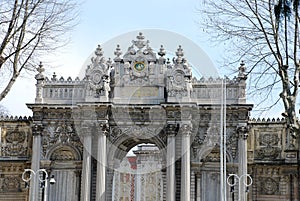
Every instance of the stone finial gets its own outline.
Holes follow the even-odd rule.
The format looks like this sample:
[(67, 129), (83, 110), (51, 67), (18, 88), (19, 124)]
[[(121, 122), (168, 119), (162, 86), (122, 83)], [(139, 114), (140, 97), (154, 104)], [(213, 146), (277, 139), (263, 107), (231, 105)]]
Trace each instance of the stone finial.
[(166, 51), (163, 46), (164, 45), (161, 45), (160, 50), (158, 53), (158, 55), (162, 57), (166, 55)]
[(99, 44), (95, 51), (96, 58), (92, 57), (91, 60), (91, 61), (93, 65), (93, 67), (97, 66), (101, 64), (105, 63), (105, 58), (103, 57), (103, 53), (104, 53), (101, 46)]
[(247, 78), (247, 75), (245, 74), (246, 70), (245, 64), (244, 61), (241, 61), (241, 62), (240, 66), (238, 70), (239, 70), (238, 78), (244, 80), (248, 79)]
[(57, 81), (57, 77), (56, 79), (57, 76), (55, 72), (54, 71), (51, 79), (51, 81)]
[(162, 44), (158, 53), (159, 57), (160, 56), (159, 60), (159, 64), (164, 64), (166, 60), (164, 57), (166, 55), (166, 51), (163, 46)]
[(177, 55), (176, 61), (178, 64), (182, 63), (184, 54), (183, 50), (180, 44), (176, 52), (176, 57)]
[(179, 45), (178, 50), (177, 48), (176, 55), (179, 57), (183, 57), (184, 55), (184, 53), (181, 45)]
[(108, 58), (107, 62), (106, 60), (106, 63), (109, 69), (112, 65), (112, 61), (111, 58)]
[(116, 59), (115, 57), (114, 61), (120, 61), (121, 60), (120, 55), (122, 55), (122, 52), (119, 44), (118, 43), (115, 52), (114, 50), (114, 55), (116, 55)]
[(133, 40), (132, 43), (140, 50), (146, 46), (149, 42), (150, 41), (144, 41), (145, 37), (140, 31), (139, 34), (136, 38), (139, 40)]
[(37, 69), (38, 73), (35, 77), (35, 78), (37, 81), (42, 80), (46, 79), (45, 78), (43, 74), (43, 73), (45, 70), (43, 67), (42, 63), (41, 61)]
[(136, 38), (139, 40), (144, 40), (146, 38), (144, 37), (142, 32), (139, 32), (139, 34)]
[(38, 73), (35, 77), (36, 81), (37, 79), (36, 90), (36, 97), (35, 99), (36, 103), (42, 103), (43, 99), (42, 94), (42, 89), (44, 84), (45, 76), (44, 77), (43, 73), (45, 69), (43, 67), (42, 62), (40, 62), (39, 67), (37, 69)]
[(95, 55), (99, 57), (102, 57), (103, 55), (103, 51), (100, 45), (99, 44), (95, 51)]

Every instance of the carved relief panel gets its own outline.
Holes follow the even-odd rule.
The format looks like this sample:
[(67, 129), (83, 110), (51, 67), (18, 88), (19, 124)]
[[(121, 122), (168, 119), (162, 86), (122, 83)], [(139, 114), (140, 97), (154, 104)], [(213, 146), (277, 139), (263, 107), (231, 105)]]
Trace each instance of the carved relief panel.
[(30, 127), (25, 125), (19, 124), (17, 125), (9, 125), (0, 128), (0, 132), (1, 136), (0, 143), (1, 148), (0, 152), (0, 156), (5, 157), (27, 157), (29, 153), (29, 146), (30, 140), (29, 142), (30, 136)]
[(283, 149), (283, 144), (284, 140), (283, 137), (283, 133), (282, 131), (277, 129), (273, 129), (269, 131), (264, 131), (262, 128), (260, 131), (256, 130), (254, 130), (254, 135), (255, 139), (254, 146), (254, 156), (255, 160), (272, 160), (281, 158), (281, 154)]

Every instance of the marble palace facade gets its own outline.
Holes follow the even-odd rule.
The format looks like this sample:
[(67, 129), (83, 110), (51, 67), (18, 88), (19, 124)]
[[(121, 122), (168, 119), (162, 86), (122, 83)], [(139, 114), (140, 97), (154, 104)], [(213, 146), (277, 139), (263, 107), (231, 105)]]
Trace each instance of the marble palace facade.
[[(251, 119), (250, 114), (253, 105), (246, 103), (245, 91), (246, 85), (245, 64), (241, 64), (237, 75), (234, 79), (207, 78), (193, 78), (191, 67), (180, 45), (173, 60), (168, 59), (163, 45), (157, 52), (153, 51), (145, 37), (140, 33), (125, 53), (118, 45), (114, 53), (115, 59), (104, 59), (102, 47), (98, 46), (90, 63), (86, 68), (84, 77), (75, 79), (53, 76), (49, 78), (43, 75), (44, 66), (40, 65), (36, 77), (36, 95), (35, 102), (26, 104), (33, 113), (33, 117), (1, 117), (0, 122), (0, 201), (24, 201), (29, 200), (70, 201), (215, 201), (225, 195), (228, 201), (238, 200), (261, 201), (292, 201), (299, 200), (299, 150), (297, 140), (290, 136), (284, 119)], [(35, 171), (45, 169), (49, 176), (54, 176), (56, 183), (52, 185), (38, 181), (38, 177), (45, 177), (43, 173), (36, 173), (27, 184), (22, 178), (24, 170), (29, 168)], [(243, 185), (231, 187), (226, 183), (229, 174), (243, 175), (250, 174), (253, 183), (247, 188)], [(220, 175), (221, 164), (226, 164), (226, 175)], [(224, 110), (220, 97), (226, 97), (226, 106)], [(220, 191), (222, 180), (225, 184), (224, 191)], [(237, 180), (228, 179), (228, 182), (239, 182)], [(225, 144), (220, 143), (220, 139), (225, 139)], [(220, 112), (222, 107), (226, 118)], [(133, 154), (127, 154), (135, 147)], [(225, 146), (226, 152), (220, 152)]]

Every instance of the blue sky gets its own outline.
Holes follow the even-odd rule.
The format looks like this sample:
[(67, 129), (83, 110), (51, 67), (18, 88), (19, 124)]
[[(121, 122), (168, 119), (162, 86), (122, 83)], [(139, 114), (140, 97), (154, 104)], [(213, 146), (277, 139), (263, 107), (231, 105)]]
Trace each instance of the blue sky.
[[(220, 54), (217, 48), (211, 47), (207, 41), (206, 35), (202, 32), (197, 23), (201, 20), (201, 16), (197, 9), (201, 4), (199, 0), (151, 0), (147, 1), (129, 0), (125, 1), (115, 0), (104, 1), (100, 0), (86, 0), (81, 4), (80, 11), (80, 20), (78, 25), (71, 34), (71, 41), (69, 45), (60, 49), (52, 55), (40, 59), (44, 62), (46, 69), (45, 74), (49, 76), (54, 72), (59, 76), (69, 77), (70, 76), (74, 78), (78, 75), (80, 70), (87, 59), (93, 52), (98, 44), (104, 43), (114, 37), (132, 31), (144, 29), (159, 29), (171, 31), (179, 34), (191, 40), (203, 49), (216, 65)], [(16, 84), (5, 100), (0, 103), (8, 108), (11, 114), (19, 116), (22, 115), (31, 115), (31, 111), (27, 108), (25, 104), (34, 102), (35, 92), (35, 79), (31, 76), (25, 75), (23, 79), (18, 80)]]

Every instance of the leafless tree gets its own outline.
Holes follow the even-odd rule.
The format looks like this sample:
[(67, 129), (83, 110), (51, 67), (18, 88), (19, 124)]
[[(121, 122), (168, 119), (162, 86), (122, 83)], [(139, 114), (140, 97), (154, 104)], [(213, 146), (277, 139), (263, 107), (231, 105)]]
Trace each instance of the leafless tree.
[(248, 74), (251, 78), (249, 85), (256, 94), (260, 94), (264, 96), (266, 101), (275, 92), (279, 92), (278, 100), (282, 101), (284, 108), (283, 115), (286, 119), (291, 132), (295, 136), (299, 134), (300, 130), (300, 125), (298, 121), (296, 108), (299, 86), (299, 47), (300, 43), (299, 38), (299, 0), (204, 0), (200, 9), (202, 13), (201, 26), (207, 31), (214, 42), (221, 42), (226, 43), (232, 53), (230, 59), (234, 62), (242, 60), (247, 60)]
[(21, 73), (28, 71), (34, 71), (38, 66), (40, 56), (45, 55), (65, 45), (68, 40), (68, 34), (77, 23), (78, 4), (72, 0), (1, 0), (0, 3), (0, 78), (1, 82), (0, 91), (0, 101), (4, 99)]

